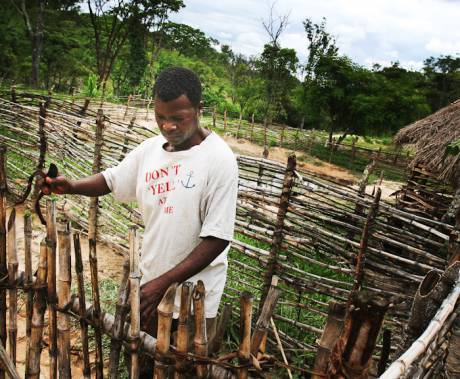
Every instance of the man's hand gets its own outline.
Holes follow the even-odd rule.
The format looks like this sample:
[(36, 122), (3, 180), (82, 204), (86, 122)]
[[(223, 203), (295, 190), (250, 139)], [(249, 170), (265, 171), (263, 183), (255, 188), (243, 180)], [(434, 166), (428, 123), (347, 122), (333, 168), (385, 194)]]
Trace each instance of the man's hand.
[(52, 178), (42, 173), (39, 178), (37, 178), (36, 186), (46, 195), (53, 193), (60, 194), (67, 194), (72, 193), (72, 182), (64, 176), (60, 175), (59, 174), (56, 178)]
[(140, 311), (141, 329), (145, 331), (150, 334), (154, 333), (153, 328), (153, 319), (157, 312), (157, 308), (169, 286), (164, 281), (159, 278), (150, 281), (141, 286), (140, 297)]

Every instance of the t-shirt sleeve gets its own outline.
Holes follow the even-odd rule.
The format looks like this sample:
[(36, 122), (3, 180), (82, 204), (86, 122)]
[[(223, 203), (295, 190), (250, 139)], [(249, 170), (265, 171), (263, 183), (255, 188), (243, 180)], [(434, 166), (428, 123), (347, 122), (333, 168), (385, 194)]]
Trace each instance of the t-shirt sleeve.
[(235, 157), (231, 152), (225, 159), (213, 163), (213, 167), (211, 168), (203, 204), (204, 204), (204, 217), (200, 237), (214, 237), (229, 241), (233, 240), (234, 227), (236, 211), (236, 206), (238, 183), (238, 169)]
[(108, 186), (117, 201), (124, 202), (131, 202), (136, 201), (136, 192), (138, 173), (141, 163), (140, 161), (142, 157), (143, 143), (130, 152), (117, 166), (109, 168), (102, 172)]

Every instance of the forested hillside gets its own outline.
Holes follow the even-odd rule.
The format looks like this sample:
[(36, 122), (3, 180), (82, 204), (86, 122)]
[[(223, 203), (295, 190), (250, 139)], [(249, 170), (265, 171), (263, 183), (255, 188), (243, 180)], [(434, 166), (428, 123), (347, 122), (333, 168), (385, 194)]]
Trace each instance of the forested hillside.
[(282, 47), (278, 39), (285, 29), (287, 19), (270, 17), (260, 27), (265, 27), (267, 43), (259, 55), (249, 57), (235, 53), (232, 49), (193, 27), (168, 21), (168, 16), (173, 12), (180, 12), (185, 5), (181, 0), (147, 1), (54, 1), (0, 0), (0, 80), (2, 86), (21, 85), (67, 93), (78, 91), (90, 96), (103, 95), (108, 99), (137, 93), (149, 98), (157, 73), (166, 67), (173, 65), (186, 66), (196, 71), (203, 81), (205, 105), (218, 107), (236, 115), (241, 112), (247, 117), (253, 113), (258, 121), (282, 122), (294, 127), (315, 128), (364, 135), (389, 135), (406, 125), (437, 110), (460, 97), (460, 58), (449, 56), (427, 57), (422, 71), (409, 71), (395, 62), (390, 68), (374, 65), (371, 69), (360, 66), (341, 53), (337, 46), (335, 37), (328, 32), (326, 19), (319, 22), (304, 20), (306, 61), (299, 60), (295, 50)]

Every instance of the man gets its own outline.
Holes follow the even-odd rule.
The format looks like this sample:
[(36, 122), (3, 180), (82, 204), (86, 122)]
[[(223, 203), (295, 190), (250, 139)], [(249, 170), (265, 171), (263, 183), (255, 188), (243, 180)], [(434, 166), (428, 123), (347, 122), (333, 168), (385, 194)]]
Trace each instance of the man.
[[(156, 308), (168, 287), (175, 282), (203, 280), (206, 288), (205, 304), (206, 316), (209, 322), (215, 318), (225, 283), (227, 266), (227, 252), (233, 236), (238, 178), (236, 160), (231, 150), (218, 135), (199, 126), (199, 119), (202, 106), (200, 80), (192, 71), (182, 68), (170, 68), (161, 72), (154, 87), (155, 103), (155, 116), (161, 135), (146, 140), (126, 156), (119, 165), (87, 178), (74, 181), (61, 176), (54, 179), (47, 177), (41, 187), (44, 193), (73, 194), (100, 196), (112, 192), (117, 200), (127, 202), (137, 201), (145, 226), (140, 264), (143, 275), (141, 282), (141, 320), (142, 328), (152, 334), (156, 334)], [(180, 288), (176, 294), (174, 318), (178, 317)]]

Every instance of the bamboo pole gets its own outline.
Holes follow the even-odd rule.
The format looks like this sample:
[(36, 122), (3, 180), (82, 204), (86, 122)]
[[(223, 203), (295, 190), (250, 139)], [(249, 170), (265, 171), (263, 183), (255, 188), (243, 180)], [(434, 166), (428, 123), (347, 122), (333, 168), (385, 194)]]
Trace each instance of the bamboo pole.
[(441, 328), (442, 326), (449, 316), (455, 309), (457, 301), (460, 296), (460, 275), (458, 275), (455, 285), (450, 293), (444, 300), (433, 318), (426, 329), (399, 358), (393, 362), (390, 366), (380, 377), (380, 379), (396, 379), (401, 377), (406, 371), (426, 350)]
[[(99, 317), (101, 313), (100, 296), (99, 292), (98, 277), (97, 248), (97, 239), (98, 211), (99, 205), (97, 196), (90, 199), (90, 206), (88, 218), (88, 231), (89, 253), (89, 258), (91, 275), (92, 295), (96, 320), (94, 329), (96, 344), (96, 379), (103, 379), (103, 362), (102, 335)], [(96, 130), (94, 150), (94, 156), (92, 168), (93, 175), (99, 173), (101, 168), (101, 150), (103, 142), (103, 130), (105, 126), (102, 109), (98, 109), (96, 124)]]
[(1, 343), (0, 345), (0, 367), (2, 367), (11, 379), (20, 379), (20, 377), (16, 369), (15, 363), (12, 360), (8, 355), (5, 349)]
[(128, 310), (129, 290), (129, 285), (128, 280), (130, 271), (129, 268), (129, 260), (125, 260), (123, 267), (123, 275), (118, 294), (118, 300), (114, 317), (114, 323), (112, 333), (113, 337), (111, 340), (109, 367), (109, 375), (110, 379), (118, 379), (118, 370), (121, 347), (122, 347), (122, 342), (121, 338), (123, 333), (122, 327), (124, 326), (125, 321)]
[(227, 109), (225, 109), (224, 112), (224, 134), (226, 131), (228, 122), (227, 119)]
[(130, 378), (137, 379), (139, 376), (139, 352), (138, 348), (140, 332), (140, 281), (141, 275), (139, 269), (139, 237), (136, 227), (130, 227), (129, 232), (130, 272), (129, 279), (130, 297), (131, 319), (131, 332), (130, 336), (131, 342), (131, 367)]
[[(189, 333), (189, 321), (191, 306), (191, 302), (193, 287), (193, 282), (186, 282), (182, 284), (181, 293), (181, 299), (179, 317), (178, 322), (177, 339), (177, 343), (176, 350), (178, 353), (185, 354), (188, 352), (189, 340), (188, 331)], [(186, 374), (184, 373), (185, 365), (185, 361), (178, 357), (176, 360), (174, 376), (174, 379), (186, 379)]]
[(48, 252), (46, 240), (45, 239), (41, 241), (40, 248), (40, 255), (36, 281), (34, 286), (35, 298), (33, 308), (33, 313), (31, 327), (30, 345), (30, 350), (26, 364), (26, 379), (40, 379), (40, 359), (42, 348), (42, 340), (44, 324), (44, 317), (47, 305), (46, 303), (47, 279), (47, 258)]
[(253, 139), (254, 129), (254, 113), (252, 113), (251, 118), (251, 122), (250, 137), (249, 139), (252, 144)]
[(174, 301), (176, 293), (177, 283), (173, 283), (166, 292), (157, 308), (158, 314), (158, 318), (157, 339), (155, 359), (154, 374), (154, 379), (166, 379), (168, 376), (168, 365), (165, 358), (169, 350), (170, 345), (171, 329), (174, 306)]
[(73, 236), (75, 259), (75, 269), (77, 278), (79, 302), (79, 307), (78, 312), (80, 325), (82, 346), (83, 362), (83, 375), (85, 379), (91, 379), (91, 372), (89, 354), (88, 325), (86, 321), (86, 304), (84, 283), (83, 268), (80, 240), (80, 235), (76, 232)]
[[(194, 340), (195, 354), (205, 357), (208, 355), (208, 345), (206, 329), (205, 302), (205, 289), (204, 284), (200, 279), (196, 285), (194, 290), (193, 297), (193, 303), (195, 323), (195, 335)], [(207, 368), (205, 364), (196, 364), (196, 373), (198, 378), (206, 378)]]
[(50, 379), (54, 379), (57, 378), (57, 320), (56, 305), (57, 301), (56, 296), (56, 243), (57, 239), (56, 230), (56, 216), (55, 203), (53, 200), (47, 199), (46, 204), (46, 224), (47, 234), (46, 238), (47, 250), (47, 291), (48, 303), (49, 333), (49, 357), (50, 361), (49, 372)]
[[(8, 274), (7, 263), (7, 249), (6, 216), (6, 199), (7, 187), (5, 165), (6, 167), (6, 148), (3, 144), (0, 148), (0, 279), (6, 278)], [(7, 308), (6, 293), (6, 289), (0, 289), (0, 343), (6, 348), (7, 337), (6, 322), (6, 312)], [(4, 371), (0, 367), (0, 379), (4, 379), (5, 375)]]
[(295, 178), (294, 173), (296, 166), (296, 156), (292, 153), (288, 158), (288, 160), (284, 176), (282, 192), (280, 197), (277, 216), (275, 229), (273, 237), (273, 242), (270, 249), (270, 254), (268, 258), (266, 271), (264, 275), (264, 281), (259, 307), (259, 315), (262, 308), (266, 297), (267, 297), (272, 281), (273, 276), (276, 274), (276, 268), (278, 261), (278, 256), (284, 237), (283, 238), (285, 220)]
[(211, 355), (215, 353), (219, 353), (221, 344), (231, 318), (232, 312), (232, 304), (225, 304), (222, 311), (217, 323), (216, 332), (214, 338), (210, 341), (209, 350), (209, 354)]
[(238, 351), (238, 360), (239, 364), (244, 366), (238, 369), (238, 379), (248, 379), (248, 365), (250, 357), (251, 343), (251, 325), (252, 311), (253, 297), (251, 293), (244, 291), (241, 296), (240, 303), (240, 343)]
[[(71, 288), (71, 231), (69, 222), (63, 222), (58, 227), (59, 256), (58, 303), (59, 308), (62, 309), (70, 302)], [(63, 313), (59, 313), (57, 322), (58, 334), (58, 367), (60, 379), (71, 379), (70, 347), (70, 322), (69, 315)]]
[(16, 283), (18, 267), (16, 236), (16, 228), (15, 224), (16, 212), (15, 208), (13, 208), (10, 215), (7, 228), (8, 250), (8, 281), (11, 288), (8, 290), (9, 306), (9, 322), (8, 329), (9, 351), (12, 363), (16, 365), (17, 320), (17, 288)]
[(32, 252), (31, 248), (32, 242), (32, 219), (31, 215), (27, 209), (24, 213), (24, 249), (25, 263), (24, 286), (26, 293), (26, 336), (27, 340), (26, 353), (26, 362), (28, 362), (28, 356), (30, 347), (31, 327), (33, 311), (33, 291), (32, 287), (33, 283), (32, 268)]

